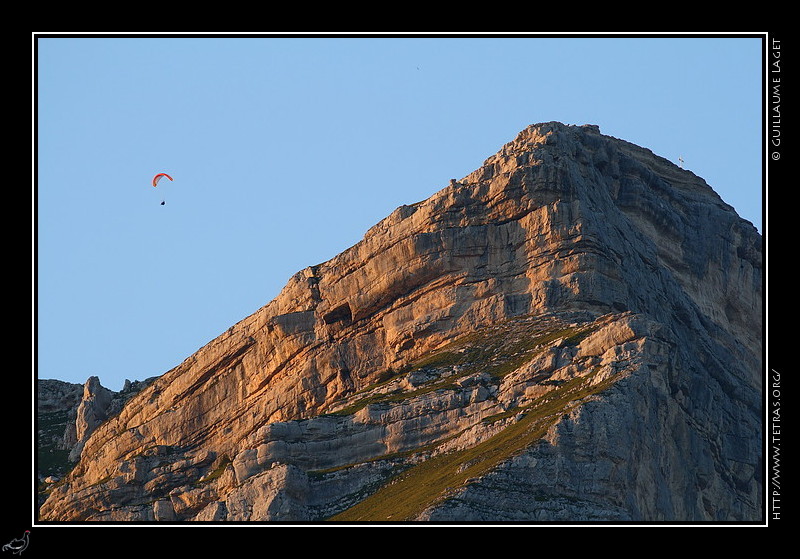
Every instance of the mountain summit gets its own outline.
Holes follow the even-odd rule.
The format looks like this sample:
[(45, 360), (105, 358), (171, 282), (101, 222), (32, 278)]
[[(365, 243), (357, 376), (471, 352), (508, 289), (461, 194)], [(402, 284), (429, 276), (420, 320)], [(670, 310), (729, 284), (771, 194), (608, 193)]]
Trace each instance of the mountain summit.
[(328, 261), (299, 271), (272, 301), (151, 382), (88, 435), (72, 472), (49, 486), (39, 517), (45, 521), (492, 521), (737, 521), (762, 519), (762, 239), (752, 224), (740, 218), (702, 179), (643, 148), (600, 133), (597, 126), (571, 126), (554, 122), (531, 125), (474, 171), (421, 202), (400, 207), (367, 231), (362, 241)]

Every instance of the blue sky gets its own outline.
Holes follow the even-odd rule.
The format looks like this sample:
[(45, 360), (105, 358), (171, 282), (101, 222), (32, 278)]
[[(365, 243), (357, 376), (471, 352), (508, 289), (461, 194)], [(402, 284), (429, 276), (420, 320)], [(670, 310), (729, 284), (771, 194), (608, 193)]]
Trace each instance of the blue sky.
[[(391, 38), (133, 37), (37, 38), (36, 254), (36, 342), (38, 377), (81, 383), (94, 374), (106, 387), (119, 391), (125, 379), (139, 380), (166, 372), (229, 327), (270, 301), (297, 270), (329, 259), (360, 240), (367, 229), (402, 204), (420, 201), (475, 169), (529, 124), (554, 120), (570, 124), (598, 124), (602, 132), (644, 146), (702, 176), (740, 215), (762, 230), (762, 59), (760, 38), (396, 37)], [(168, 172), (175, 180), (156, 190), (149, 183), (156, 172)]]

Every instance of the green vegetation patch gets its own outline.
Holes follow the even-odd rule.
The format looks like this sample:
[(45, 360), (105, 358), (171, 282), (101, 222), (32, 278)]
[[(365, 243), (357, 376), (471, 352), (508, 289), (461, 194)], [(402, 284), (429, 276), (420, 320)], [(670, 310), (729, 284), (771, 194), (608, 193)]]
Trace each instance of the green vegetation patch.
[[(548, 346), (561, 338), (565, 346), (576, 345), (597, 328), (593, 326), (567, 326), (559, 322), (544, 320), (513, 320), (497, 326), (490, 327), (468, 334), (425, 356), (397, 372), (390, 370), (383, 374), (377, 383), (360, 391), (364, 396), (346, 407), (331, 414), (341, 416), (351, 415), (371, 404), (396, 403), (435, 391), (458, 388), (456, 382), (461, 378), (485, 371), (498, 381), (529, 362)], [(409, 390), (397, 389), (389, 393), (375, 394), (375, 390), (405, 375), (427, 370), (439, 373), (437, 378), (419, 387)]]
[(429, 507), (453, 492), (465, 486), (471, 479), (481, 477), (543, 437), (549, 427), (576, 405), (588, 397), (604, 390), (613, 383), (613, 378), (591, 386), (591, 380), (597, 374), (596, 370), (588, 375), (570, 380), (528, 405), (514, 412), (523, 414), (522, 418), (513, 423), (491, 438), (469, 449), (439, 455), (410, 468), (394, 478), (375, 493), (348, 509), (330, 518), (331, 521), (405, 521), (412, 520)]
[(214, 481), (222, 476), (226, 469), (233, 462), (226, 453), (220, 458), (219, 463), (215, 469), (202, 478), (198, 480), (193, 484), (196, 486), (203, 485)]
[(60, 447), (67, 425), (72, 419), (67, 411), (56, 411), (54, 412), (42, 413), (37, 416), (37, 428), (38, 432), (37, 449), (37, 464), (38, 472), (44, 477), (51, 475), (64, 476), (74, 465), (68, 460), (69, 450)]

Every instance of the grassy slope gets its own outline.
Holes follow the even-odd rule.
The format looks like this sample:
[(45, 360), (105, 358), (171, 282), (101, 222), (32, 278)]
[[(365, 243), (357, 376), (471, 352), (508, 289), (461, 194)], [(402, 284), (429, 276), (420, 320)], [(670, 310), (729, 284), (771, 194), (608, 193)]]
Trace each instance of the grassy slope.
[(328, 519), (334, 521), (402, 521), (413, 520), (423, 511), (455, 490), (462, 487), (471, 479), (480, 477), (542, 438), (546, 432), (559, 418), (588, 397), (605, 389), (615, 381), (611, 380), (591, 385), (596, 370), (587, 375), (576, 378), (554, 389), (524, 408), (514, 410), (514, 414), (524, 413), (522, 418), (511, 424), (495, 436), (471, 448), (440, 455), (416, 465), (397, 476), (375, 493), (347, 510)]
[(43, 476), (53, 475), (62, 476), (73, 466), (68, 459), (69, 450), (60, 448), (56, 442), (63, 437), (67, 423), (72, 420), (67, 411), (39, 413), (37, 425), (39, 433), (37, 440), (37, 464), (39, 473)]

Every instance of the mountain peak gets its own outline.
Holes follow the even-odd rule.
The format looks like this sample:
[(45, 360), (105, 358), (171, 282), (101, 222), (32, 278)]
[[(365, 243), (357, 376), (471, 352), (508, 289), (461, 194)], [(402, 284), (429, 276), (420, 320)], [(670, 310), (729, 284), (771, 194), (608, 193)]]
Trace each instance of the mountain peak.
[[(78, 464), (41, 507), (42, 518), (60, 520), (124, 520), (517, 519), (751, 519), (759, 514), (761, 483), (758, 475), (762, 297), (761, 237), (699, 178), (645, 149), (601, 134), (598, 126), (549, 122), (530, 125), (469, 175), (451, 182), (426, 200), (400, 207), (370, 229), (360, 242), (329, 260), (296, 273), (276, 298), (144, 388), (86, 439)], [(511, 509), (501, 507), (498, 478), (526, 489)], [(447, 473), (445, 486), (431, 485), (428, 461)], [(396, 470), (408, 475), (388, 484)], [(364, 497), (382, 485), (374, 500)]]

